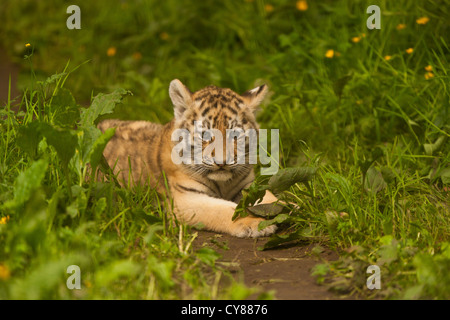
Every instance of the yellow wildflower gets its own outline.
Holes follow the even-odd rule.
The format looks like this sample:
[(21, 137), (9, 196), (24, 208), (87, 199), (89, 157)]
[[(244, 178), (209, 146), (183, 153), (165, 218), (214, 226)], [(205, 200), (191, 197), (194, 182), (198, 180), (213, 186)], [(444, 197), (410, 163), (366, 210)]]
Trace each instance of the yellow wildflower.
[(169, 35), (167, 32), (163, 32), (159, 35), (161, 37), (159, 38), (165, 41), (168, 40), (170, 36)]
[(330, 59), (334, 57), (334, 50), (330, 49), (326, 51), (325, 56), (325, 57), (330, 58)]
[(25, 46), (26, 48), (27, 46), (27, 48), (31, 46), (31, 44), (30, 43), (26, 43)]
[(304, 0), (300, 0), (296, 2), (296, 8), (300, 11), (306, 11), (308, 9), (308, 5), (307, 1)]
[(0, 280), (6, 280), (10, 278), (10, 271), (8, 267), (2, 264), (0, 264)]
[(427, 80), (433, 78), (434, 76), (435, 75), (431, 72), (427, 72), (425, 75), (425, 79)]
[(142, 59), (142, 54), (139, 52), (134, 52), (132, 56), (133, 60), (138, 61)]
[(431, 65), (429, 65), (425, 67), (425, 70), (429, 72), (431, 72), (433, 69)]
[(406, 48), (406, 53), (410, 54), (415, 50), (412, 48), (408, 48), (407, 50)]
[(0, 224), (6, 224), (9, 220), (10, 219), (9, 214), (8, 216), (2, 217), (0, 220)]
[(113, 55), (114, 57), (117, 51), (116, 47), (111, 47), (107, 49), (107, 56), (112, 57)]
[(417, 24), (419, 24), (423, 25), (429, 22), (430, 19), (427, 17), (420, 17), (422, 18), (418, 18), (416, 21)]
[(264, 7), (265, 11), (268, 12), (272, 12), (274, 9), (273, 5), (270, 4), (266, 4)]
[(361, 38), (362, 37), (356, 36), (358, 37), (352, 37), (352, 42), (356, 43), (360, 42)]
[(388, 61), (392, 59), (392, 56), (388, 55), (387, 55), (383, 58), (387, 61)]
[(401, 30), (406, 28), (406, 24), (398, 24), (396, 27), (397, 30)]

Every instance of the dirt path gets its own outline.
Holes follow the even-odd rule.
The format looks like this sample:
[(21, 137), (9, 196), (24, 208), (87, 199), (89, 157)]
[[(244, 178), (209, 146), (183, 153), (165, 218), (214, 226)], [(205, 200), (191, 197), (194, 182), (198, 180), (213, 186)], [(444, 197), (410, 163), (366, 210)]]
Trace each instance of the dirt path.
[(311, 268), (324, 259), (328, 261), (336, 260), (338, 257), (336, 253), (326, 249), (320, 254), (320, 258), (310, 252), (315, 245), (297, 246), (272, 250), (261, 251), (257, 248), (263, 245), (268, 239), (242, 239), (226, 235), (221, 235), (204, 231), (198, 231), (198, 237), (194, 244), (194, 248), (210, 247), (222, 255), (220, 262), (232, 262), (231, 271), (238, 276), (243, 275), (245, 284), (252, 287), (259, 287), (266, 291), (275, 290), (275, 299), (286, 300), (309, 299), (338, 299), (340, 297), (328, 291), (326, 287), (317, 285), (311, 274)]

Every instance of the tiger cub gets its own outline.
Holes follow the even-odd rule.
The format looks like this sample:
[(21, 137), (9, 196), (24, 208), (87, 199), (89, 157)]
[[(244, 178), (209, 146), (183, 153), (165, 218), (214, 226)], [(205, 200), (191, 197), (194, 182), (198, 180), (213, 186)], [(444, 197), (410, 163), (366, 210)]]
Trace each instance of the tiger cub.
[[(273, 225), (259, 230), (258, 225), (263, 219), (249, 216), (232, 220), (235, 209), (241, 197), (241, 191), (252, 183), (254, 179), (253, 165), (247, 161), (239, 164), (235, 161), (214, 161), (218, 154), (225, 160), (227, 152), (212, 153), (213, 161), (184, 161), (178, 164), (173, 161), (173, 149), (178, 142), (171, 137), (178, 128), (192, 137), (196, 134), (194, 124), (200, 124), (205, 128), (216, 130), (226, 136), (227, 129), (259, 129), (254, 113), (268, 91), (267, 85), (263, 85), (239, 95), (229, 89), (209, 86), (193, 93), (184, 85), (176, 79), (170, 83), (169, 94), (174, 106), (174, 119), (165, 125), (157, 124), (145, 121), (104, 120), (98, 126), (102, 132), (111, 127), (116, 127), (115, 134), (106, 147), (103, 153), (109, 165), (123, 185), (148, 183), (163, 193), (166, 189), (166, 182), (173, 201), (173, 211), (179, 221), (192, 225), (201, 224), (208, 230), (230, 234), (237, 237), (257, 237), (271, 235), (277, 228)], [(273, 194), (267, 192), (261, 203), (270, 203), (278, 200)], [(215, 138), (201, 142), (201, 151), (206, 149)], [(188, 150), (194, 150), (192, 139), (187, 142)]]

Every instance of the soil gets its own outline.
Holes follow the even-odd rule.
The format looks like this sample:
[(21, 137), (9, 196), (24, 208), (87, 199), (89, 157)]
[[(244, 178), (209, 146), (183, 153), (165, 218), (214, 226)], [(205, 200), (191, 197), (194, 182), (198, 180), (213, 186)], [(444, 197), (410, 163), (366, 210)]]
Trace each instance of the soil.
[(338, 255), (334, 252), (325, 248), (318, 254), (313, 254), (312, 250), (316, 245), (312, 244), (287, 247), (262, 251), (257, 248), (262, 247), (268, 238), (245, 239), (204, 231), (198, 231), (198, 236), (194, 243), (194, 249), (210, 247), (223, 256), (216, 262), (223, 266), (227, 266), (237, 279), (243, 277), (246, 286), (259, 288), (263, 291), (275, 291), (275, 298), (281, 300), (321, 300), (340, 299), (339, 296), (327, 290), (327, 287), (318, 285), (310, 272), (313, 267), (324, 260), (329, 261), (338, 260)]

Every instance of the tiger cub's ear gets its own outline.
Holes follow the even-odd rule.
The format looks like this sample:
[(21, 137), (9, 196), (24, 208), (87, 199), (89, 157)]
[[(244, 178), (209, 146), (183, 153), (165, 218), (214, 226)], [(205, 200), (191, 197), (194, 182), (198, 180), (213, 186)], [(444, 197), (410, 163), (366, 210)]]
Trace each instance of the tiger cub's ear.
[(264, 84), (260, 86), (248, 91), (241, 95), (243, 97), (246, 104), (248, 108), (249, 108), (253, 111), (255, 111), (257, 107), (261, 104), (265, 97), (268, 92), (268, 86)]
[(192, 103), (192, 94), (188, 88), (178, 79), (175, 79), (171, 81), (169, 88), (169, 94), (174, 106), (174, 111), (175, 119), (180, 119), (185, 111), (189, 108)]

